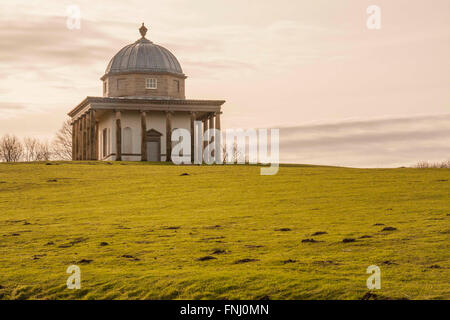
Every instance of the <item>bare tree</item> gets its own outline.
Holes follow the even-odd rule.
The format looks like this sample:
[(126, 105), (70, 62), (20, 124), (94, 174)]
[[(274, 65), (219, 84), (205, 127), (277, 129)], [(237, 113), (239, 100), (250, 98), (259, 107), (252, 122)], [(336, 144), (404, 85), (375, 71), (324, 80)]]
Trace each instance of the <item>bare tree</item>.
[(432, 163), (425, 161), (418, 162), (415, 166), (415, 168), (425, 169), (430, 168), (450, 168), (450, 160), (447, 160), (447, 161)]
[(227, 149), (227, 145), (225, 144), (222, 145), (222, 154), (223, 162), (226, 163), (234, 163), (238, 161), (241, 156), (244, 156), (245, 160), (244, 159), (245, 163), (248, 163), (248, 160), (245, 154), (245, 148), (244, 150), (244, 154), (241, 149), (240, 147), (239, 149), (238, 143), (234, 140), (230, 150)]
[(39, 144), (39, 140), (35, 138), (31, 138), (28, 137), (24, 138), (24, 160), (27, 161), (36, 161), (37, 159), (36, 160), (37, 149)]
[(64, 122), (62, 126), (58, 131), (54, 140), (52, 148), (53, 154), (54, 157), (59, 160), (72, 160), (72, 129), (71, 120), (69, 119)]
[(51, 159), (52, 155), (52, 153), (50, 145), (47, 140), (44, 142), (39, 142), (37, 145), (36, 152), (36, 156), (35, 160), (38, 161), (47, 161)]
[(23, 153), (25, 161), (48, 161), (52, 157), (52, 153), (50, 144), (46, 141), (39, 141), (39, 139), (26, 137), (24, 140), (24, 151)]
[(222, 160), (223, 164), (226, 164), (228, 159), (227, 149), (226, 148), (226, 144), (222, 144)]
[(23, 147), (20, 141), (16, 136), (6, 135), (0, 139), (0, 159), (1, 161), (10, 162), (15, 162), (20, 161), (21, 158), (23, 153)]
[(418, 168), (429, 168), (430, 166), (430, 164), (426, 161), (421, 161), (417, 163), (415, 167)]
[(439, 167), (442, 168), (450, 168), (450, 160), (446, 160), (448, 161), (444, 161), (439, 164)]

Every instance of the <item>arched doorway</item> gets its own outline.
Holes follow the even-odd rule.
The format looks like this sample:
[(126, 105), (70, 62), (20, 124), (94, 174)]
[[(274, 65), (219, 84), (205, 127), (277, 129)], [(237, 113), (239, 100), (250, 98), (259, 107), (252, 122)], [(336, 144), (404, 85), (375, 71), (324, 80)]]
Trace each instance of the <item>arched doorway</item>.
[(162, 134), (156, 130), (155, 129), (151, 129), (149, 130), (148, 130), (146, 135), (146, 139), (147, 157), (148, 161), (161, 161), (161, 138)]

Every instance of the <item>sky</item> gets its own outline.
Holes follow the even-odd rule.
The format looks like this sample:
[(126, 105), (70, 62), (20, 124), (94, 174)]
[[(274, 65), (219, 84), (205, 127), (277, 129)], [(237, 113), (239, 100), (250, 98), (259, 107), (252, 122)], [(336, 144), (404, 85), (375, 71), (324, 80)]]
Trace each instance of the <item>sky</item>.
[[(158, 0), (97, 1), (71, 0), (15, 0), (0, 2), (0, 136), (7, 133), (21, 137), (32, 136), (50, 140), (66, 118), (69, 111), (86, 97), (102, 95), (101, 78), (110, 59), (123, 47), (139, 38), (138, 28), (143, 21), (149, 29), (147, 38), (169, 49), (178, 58), (186, 76), (186, 98), (226, 100), (222, 117), (222, 128), (280, 128), (280, 162), (367, 167), (395, 167), (412, 165), (419, 161), (442, 161), (450, 158), (450, 1), (446, 0), (288, 0), (269, 1), (253, 0)], [(367, 8), (376, 4), (381, 10), (381, 29), (367, 29)], [(67, 29), (68, 9), (72, 4), (78, 6), (81, 12), (80, 29)]]

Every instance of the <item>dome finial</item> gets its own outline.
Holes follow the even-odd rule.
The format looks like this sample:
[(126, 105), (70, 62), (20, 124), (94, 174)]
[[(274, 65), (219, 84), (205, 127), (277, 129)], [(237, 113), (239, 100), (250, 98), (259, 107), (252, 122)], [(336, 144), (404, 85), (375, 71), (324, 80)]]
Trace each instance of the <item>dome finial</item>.
[(141, 33), (142, 38), (145, 38), (145, 36), (147, 32), (148, 29), (144, 26), (144, 22), (143, 22), (141, 27), (139, 29), (140, 35)]

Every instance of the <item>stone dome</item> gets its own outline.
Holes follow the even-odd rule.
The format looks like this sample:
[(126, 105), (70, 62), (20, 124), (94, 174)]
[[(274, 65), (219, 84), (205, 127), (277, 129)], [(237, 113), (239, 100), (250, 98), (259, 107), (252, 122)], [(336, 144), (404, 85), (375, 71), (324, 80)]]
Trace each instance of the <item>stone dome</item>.
[(152, 72), (163, 73), (167, 73), (184, 76), (180, 63), (172, 53), (164, 47), (160, 46), (145, 38), (147, 29), (143, 23), (139, 30), (142, 36), (141, 38), (132, 44), (126, 46), (119, 51), (110, 61), (106, 69), (104, 77), (112, 74), (131, 73), (147, 73)]

